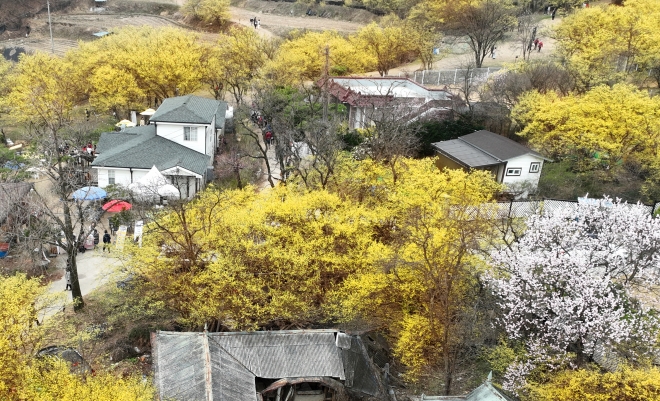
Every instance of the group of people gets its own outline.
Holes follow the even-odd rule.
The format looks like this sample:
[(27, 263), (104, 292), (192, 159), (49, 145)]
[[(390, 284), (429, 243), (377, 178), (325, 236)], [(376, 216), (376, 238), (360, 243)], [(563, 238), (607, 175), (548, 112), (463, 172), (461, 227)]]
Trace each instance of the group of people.
[(273, 143), (274, 139), (274, 133), (271, 124), (257, 111), (253, 109), (251, 113), (251, 118), (252, 122), (256, 124), (262, 131), (264, 142), (267, 148)]
[(538, 52), (540, 52), (543, 46), (543, 42), (541, 41), (537, 38), (535, 38), (535, 39), (533, 42), (534, 46), (534, 50), (538, 50)]
[(260, 19), (259, 19), (256, 17), (250, 19), (250, 23), (254, 26), (255, 29), (258, 29), (260, 26)]

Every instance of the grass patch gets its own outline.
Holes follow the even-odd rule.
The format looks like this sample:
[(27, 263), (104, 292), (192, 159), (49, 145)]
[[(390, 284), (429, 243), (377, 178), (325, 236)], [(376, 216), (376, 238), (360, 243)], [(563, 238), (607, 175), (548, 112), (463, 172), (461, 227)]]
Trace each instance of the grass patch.
[(558, 162), (544, 163), (538, 187), (538, 195), (543, 198), (562, 199), (572, 200), (587, 194), (591, 197), (601, 197), (605, 195), (620, 198), (629, 202), (635, 202), (639, 201), (648, 202), (641, 194), (641, 187), (644, 181), (636, 174), (623, 168), (615, 175), (611, 177), (605, 172), (598, 170), (594, 170), (586, 172), (578, 172), (574, 171), (572, 163), (566, 159)]

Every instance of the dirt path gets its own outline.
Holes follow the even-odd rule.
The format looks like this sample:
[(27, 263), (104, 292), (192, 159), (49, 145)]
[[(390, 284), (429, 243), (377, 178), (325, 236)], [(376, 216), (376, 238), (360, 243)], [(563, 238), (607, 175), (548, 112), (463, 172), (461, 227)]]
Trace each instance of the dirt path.
[[(497, 47), (495, 54), (496, 58), (494, 59), (487, 56), (484, 60), (482, 67), (501, 67), (506, 64), (514, 63), (519, 60), (522, 60), (522, 49), (520, 45), (512, 40), (508, 40)], [(460, 45), (453, 48), (453, 53), (448, 54), (433, 63), (433, 70), (440, 70), (462, 68), (469, 62), (473, 62), (474, 56), (471, 50), (465, 45)], [(539, 21), (539, 38), (544, 44), (541, 52), (535, 51), (531, 54), (530, 59), (532, 60), (551, 57), (556, 45), (555, 40), (550, 37), (551, 29), (562, 21), (557, 17), (554, 21), (549, 18)], [(404, 76), (423, 69), (420, 62), (413, 62), (393, 69), (389, 71), (389, 75), (394, 76)], [(378, 72), (372, 72), (364, 75), (371, 76), (379, 76)]]
[[(255, 17), (261, 20), (261, 27), (260, 32), (272, 30), (276, 31), (288, 29), (336, 30), (343, 32), (354, 32), (360, 29), (364, 25), (359, 23), (310, 16), (300, 17), (261, 13), (237, 7), (230, 7), (230, 11), (233, 21), (246, 26), (250, 26), (249, 19)], [(271, 32), (264, 34), (269, 36), (274, 34)]]

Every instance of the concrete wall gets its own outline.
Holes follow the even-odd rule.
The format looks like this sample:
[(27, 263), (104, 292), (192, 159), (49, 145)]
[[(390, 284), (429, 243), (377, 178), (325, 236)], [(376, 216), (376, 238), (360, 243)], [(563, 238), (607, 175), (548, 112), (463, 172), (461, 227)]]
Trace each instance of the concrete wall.
[[(197, 124), (178, 124), (157, 122), (156, 125), (156, 131), (157, 135), (165, 138), (203, 154), (207, 154), (207, 146), (206, 131), (208, 126)], [(197, 127), (197, 141), (184, 141), (184, 127)]]

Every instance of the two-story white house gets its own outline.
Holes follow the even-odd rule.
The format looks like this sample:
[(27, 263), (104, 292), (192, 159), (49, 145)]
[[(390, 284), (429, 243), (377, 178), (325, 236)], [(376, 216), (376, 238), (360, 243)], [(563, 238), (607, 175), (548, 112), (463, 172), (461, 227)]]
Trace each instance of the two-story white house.
[(513, 192), (525, 192), (532, 191), (537, 188), (544, 161), (551, 161), (540, 154), (508, 138), (486, 130), (481, 130), (455, 139), (432, 144), (439, 157), (437, 163), (438, 167), (443, 168), (477, 169), (490, 171), (497, 182), (505, 184)]
[(139, 180), (154, 166), (174, 185), (179, 189), (182, 198), (190, 198), (212, 178), (212, 168), (219, 138), (223, 133), (228, 103), (191, 95), (166, 99), (152, 116), (149, 125), (129, 128), (119, 132), (108, 132), (102, 134), (97, 145), (95, 159), (91, 167), (97, 170), (98, 186), (102, 188), (114, 184), (126, 186)]

